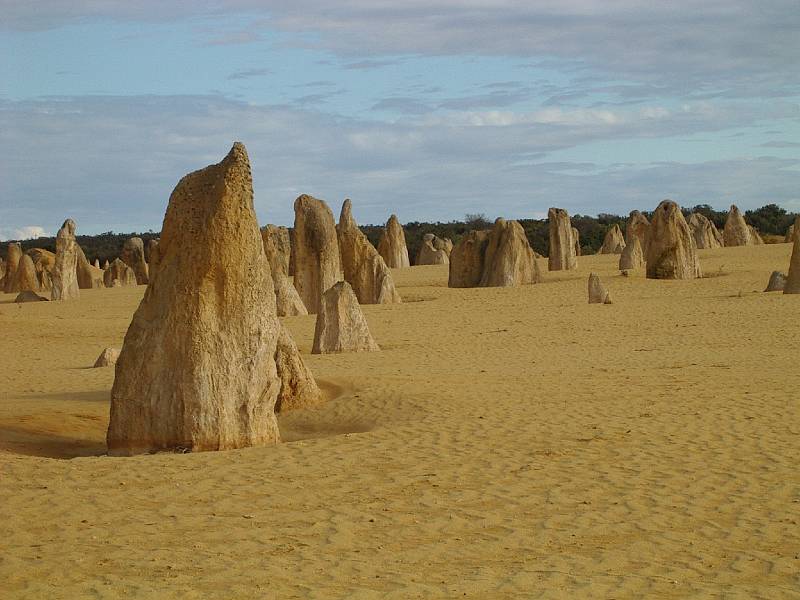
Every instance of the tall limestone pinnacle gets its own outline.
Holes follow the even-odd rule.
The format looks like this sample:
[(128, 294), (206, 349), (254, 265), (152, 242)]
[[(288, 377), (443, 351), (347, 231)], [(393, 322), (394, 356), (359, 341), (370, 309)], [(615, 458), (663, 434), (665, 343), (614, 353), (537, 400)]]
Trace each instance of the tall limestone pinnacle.
[[(302, 364), (294, 344), (287, 336), (275, 313), (275, 298), (268, 264), (255, 215), (250, 167), (245, 147), (237, 142), (221, 162), (184, 176), (172, 192), (162, 228), (158, 264), (126, 334), (116, 368), (107, 441), (110, 454), (124, 455), (180, 448), (202, 451), (278, 443), (279, 433), (274, 412), (277, 399), (297, 389), (310, 389), (280, 371), (277, 362), (294, 368)], [(291, 374), (311, 377), (307, 372)], [(318, 390), (311, 380), (311, 391)], [(283, 389), (291, 382), (292, 390)]]
[(691, 231), (678, 205), (670, 200), (663, 200), (655, 211), (649, 228), (646, 255), (646, 277), (652, 279), (691, 279), (702, 276), (701, 269)]
[(79, 288), (77, 276), (78, 248), (75, 235), (76, 225), (72, 219), (66, 219), (56, 237), (56, 248), (55, 265), (53, 266), (51, 300), (67, 300), (79, 298)]
[(563, 270), (572, 270), (577, 268), (576, 247), (573, 230), (568, 212), (563, 209), (551, 207), (548, 212), (549, 238), (548, 269), (552, 271)]
[(395, 214), (392, 214), (386, 224), (378, 245), (378, 252), (382, 256), (388, 267), (393, 268), (405, 268), (410, 266), (410, 260), (404, 232), (403, 228)]

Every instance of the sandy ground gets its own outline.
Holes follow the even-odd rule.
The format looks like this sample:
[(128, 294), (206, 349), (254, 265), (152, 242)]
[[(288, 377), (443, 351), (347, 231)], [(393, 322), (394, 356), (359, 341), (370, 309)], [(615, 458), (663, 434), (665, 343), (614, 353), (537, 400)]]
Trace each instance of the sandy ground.
[[(88, 369), (105, 346), (119, 346), (144, 288), (83, 291), (79, 302), (14, 305), (10, 295), (0, 295), (0, 592), (2, 598), (641, 598), (800, 598), (800, 401), (798, 397), (800, 296), (761, 293), (772, 269), (788, 269), (789, 244), (700, 252), (705, 271), (716, 276), (689, 282), (648, 281), (639, 272), (625, 279), (616, 272), (616, 256), (582, 257), (579, 272), (546, 274), (546, 283), (515, 289), (448, 290), (445, 267), (418, 267), (394, 272), (405, 304), (364, 308), (381, 353), (310, 356), (314, 317), (286, 319), (308, 362), (332, 399), (322, 409), (295, 412), (280, 419), (284, 441), (280, 446), (227, 452), (111, 458), (103, 456), (112, 369)], [(614, 305), (587, 305), (586, 278), (590, 269), (599, 272), (612, 293)]]

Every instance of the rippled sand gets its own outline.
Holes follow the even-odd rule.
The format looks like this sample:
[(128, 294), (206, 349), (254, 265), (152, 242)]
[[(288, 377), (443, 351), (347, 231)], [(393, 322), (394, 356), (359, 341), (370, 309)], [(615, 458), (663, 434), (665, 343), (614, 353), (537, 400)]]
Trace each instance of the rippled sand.
[[(285, 444), (229, 452), (111, 458), (103, 456), (113, 369), (88, 369), (105, 346), (119, 346), (144, 288), (83, 291), (80, 302), (13, 305), (11, 295), (0, 295), (0, 596), (4, 598), (520, 598), (649, 597), (800, 598), (800, 296), (761, 293), (772, 269), (788, 269), (790, 244), (701, 251), (704, 270), (716, 276), (689, 282), (648, 281), (638, 272), (625, 279), (616, 272), (616, 256), (582, 257), (579, 272), (546, 274), (546, 283), (515, 289), (448, 290), (446, 267), (418, 267), (394, 272), (405, 304), (364, 308), (381, 353), (310, 357), (314, 316), (286, 319), (312, 370), (332, 399), (322, 409), (296, 412), (279, 418)], [(615, 302), (610, 306), (586, 304), (588, 271), (599, 271)]]

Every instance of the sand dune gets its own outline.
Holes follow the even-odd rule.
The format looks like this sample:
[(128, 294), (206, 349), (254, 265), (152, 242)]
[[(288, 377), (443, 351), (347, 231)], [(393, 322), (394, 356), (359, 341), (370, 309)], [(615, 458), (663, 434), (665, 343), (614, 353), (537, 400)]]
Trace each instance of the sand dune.
[[(82, 290), (80, 301), (14, 305), (12, 295), (0, 295), (0, 598), (512, 598), (653, 597), (800, 598), (800, 405), (795, 387), (800, 347), (800, 297), (761, 293), (772, 270), (788, 267), (790, 244), (699, 251), (706, 278), (689, 281), (646, 281), (643, 271), (620, 277), (616, 255), (580, 257), (578, 271), (549, 273), (540, 258), (545, 283), (519, 288), (448, 289), (446, 265), (392, 271), (404, 304), (362, 307), (381, 352), (311, 356), (314, 316), (284, 318), (330, 401), (323, 408), (287, 414), (279, 418), (284, 444), (226, 452), (110, 458), (103, 456), (113, 369), (89, 369), (105, 346), (119, 346), (145, 287)], [(587, 305), (586, 278), (597, 271), (613, 296), (614, 305)]]

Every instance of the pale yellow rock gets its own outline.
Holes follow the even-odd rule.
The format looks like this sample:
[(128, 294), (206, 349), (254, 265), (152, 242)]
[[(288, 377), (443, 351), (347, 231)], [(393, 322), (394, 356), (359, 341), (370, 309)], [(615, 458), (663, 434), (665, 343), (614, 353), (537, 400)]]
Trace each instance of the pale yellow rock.
[(302, 359), (294, 341), (285, 327), (281, 325), (276, 347), (275, 360), (278, 375), (281, 381), (281, 385), (275, 406), (275, 412), (284, 412), (295, 409), (311, 407), (320, 404), (323, 400), (323, 396), (310, 371)]
[(292, 316), (307, 315), (308, 312), (291, 280), (281, 271), (272, 271), (271, 273), (276, 301), (276, 314), (279, 316)]
[(116, 364), (120, 354), (120, 350), (116, 348), (106, 347), (101, 353), (95, 362), (92, 368), (99, 368), (113, 366)]
[(104, 286), (108, 288), (135, 285), (137, 284), (135, 274), (132, 268), (131, 268), (120, 259), (116, 258), (110, 265), (107, 265), (103, 273), (103, 278)]
[(645, 266), (645, 259), (639, 236), (632, 234), (631, 239), (632, 241), (627, 244), (620, 257), (618, 266), (620, 270), (632, 270), (639, 269)]
[(621, 254), (625, 247), (626, 243), (620, 227), (615, 223), (606, 233), (603, 244), (597, 253), (600, 254)]
[(626, 244), (629, 244), (634, 236), (638, 237), (641, 245), (642, 251), (645, 251), (647, 246), (647, 237), (650, 224), (647, 218), (638, 210), (632, 210), (629, 215), (626, 226), (625, 238)]
[(552, 271), (577, 269), (577, 255), (575, 249), (576, 245), (569, 215), (566, 210), (558, 208), (550, 208), (548, 212), (549, 230), (549, 244), (548, 269)]
[(347, 198), (343, 204), (337, 229), (338, 241), (344, 278), (351, 286), (360, 304), (384, 304), (401, 303), (401, 298), (395, 287), (391, 272), (380, 255), (360, 229), (352, 215), (352, 202)]
[(648, 234), (648, 245), (646, 253), (646, 277), (652, 279), (691, 279), (703, 276), (690, 229), (679, 207), (674, 201), (664, 200), (659, 205), (653, 215)]
[(159, 239), (152, 239), (148, 241), (147, 248), (147, 266), (148, 282), (151, 277), (157, 268), (159, 260)]
[(124, 243), (120, 258), (124, 262), (133, 269), (136, 279), (138, 285), (146, 285), (149, 281), (148, 266), (145, 260), (144, 245), (143, 240), (138, 237), (131, 237)]
[[(581, 256), (582, 252), (580, 241), (580, 232), (576, 227), (572, 227), (572, 233), (574, 245), (574, 253), (576, 257)], [(539, 257), (537, 254), (537, 258)]]
[(261, 229), (261, 233), (264, 250), (270, 265), (272, 273), (280, 272), (288, 276), (290, 273), (291, 241), (289, 230), (285, 227), (269, 224)]
[(752, 245), (763, 245), (764, 241), (759, 233), (756, 228), (751, 225), (747, 225), (750, 233), (750, 238)]
[(20, 290), (14, 290), (15, 276), (20, 260), (23, 254), (21, 246), (18, 242), (8, 243), (6, 259), (6, 268), (4, 280), (4, 293), (13, 293)]
[(79, 289), (95, 289), (104, 287), (104, 272), (100, 269), (91, 265), (86, 258), (84, 253), (80, 245), (76, 244), (77, 252), (76, 275)]
[(56, 236), (56, 250), (55, 263), (52, 274), (52, 282), (51, 299), (55, 301), (75, 299), (79, 297), (79, 289), (77, 279), (77, 273), (78, 247), (75, 236), (75, 222), (67, 218)]
[(55, 254), (47, 250), (40, 248), (33, 248), (25, 252), (32, 258), (36, 271), (36, 275), (39, 282), (40, 291), (50, 291), (52, 288), (52, 272), (55, 265)]
[(712, 249), (722, 247), (722, 237), (713, 222), (703, 215), (699, 213), (692, 213), (689, 218), (688, 222), (695, 244), (698, 249)]
[(17, 268), (14, 274), (14, 280), (12, 286), (12, 292), (19, 292), (30, 291), (37, 292), (41, 290), (35, 267), (33, 261), (29, 255), (23, 254), (20, 258)]
[(378, 251), (386, 264), (390, 268), (405, 268), (410, 266), (410, 259), (403, 228), (396, 216), (392, 214), (387, 222), (385, 226), (378, 245)]
[(103, 263), (102, 268), (104, 271), (109, 268), (110, 264), (108, 260), (107, 258)]
[(294, 234), (292, 245), (292, 254), (294, 258), (294, 284), (309, 314), (316, 314), (319, 310), (322, 294), (335, 283), (343, 279), (340, 255), (335, 224), (332, 212), (325, 202), (308, 195), (302, 195), (296, 199), (294, 206), (295, 213)]
[(522, 227), (517, 221), (498, 218), (489, 234), (485, 254), (483, 273), (480, 282), (480, 287), (509, 287), (536, 283), (540, 281), (539, 267), (524, 231)]
[[(594, 273), (590, 273), (588, 280), (588, 300), (589, 304), (601, 303), (602, 304), (612, 304), (611, 296), (601, 281), (598, 275)], [(638, 237), (635, 237), (635, 243), (638, 243)]]
[[(149, 285), (128, 329), (116, 368), (107, 441), (110, 454), (131, 454), (173, 449), (220, 450), (277, 443), (280, 437), (273, 408), (284, 384), (275, 364), (282, 328), (275, 313), (275, 298), (254, 210), (250, 167), (245, 147), (237, 142), (223, 161), (183, 177), (172, 193), (162, 228), (158, 274)], [(282, 350), (296, 354), (296, 347)]]
[(490, 230), (472, 230), (462, 237), (454, 247), (450, 255), (448, 287), (455, 288), (470, 288), (479, 286), (483, 275), (485, 256), (489, 238)]
[(795, 226), (791, 225), (787, 231), (784, 241), (786, 243), (792, 243), (794, 240), (795, 230)]
[(96, 258), (93, 264), (94, 267), (101, 270), (101, 271), (103, 270), (101, 267), (99, 259), (100, 258)]
[(312, 354), (376, 351), (380, 349), (372, 337), (369, 330), (368, 325), (354, 293), (349, 283), (343, 281), (335, 284), (323, 294), (320, 311), (317, 315)]
[(736, 205), (731, 205), (726, 221), (723, 232), (724, 245), (727, 247), (734, 246), (754, 245), (750, 228)]
[[(784, 290), (784, 294), (800, 294), (800, 233), (794, 236), (793, 246), (787, 278)], [(794, 228), (795, 232), (800, 232), (800, 215), (795, 220)]]
[(441, 239), (431, 233), (423, 234), (422, 242), (416, 258), (415, 265), (426, 265), (449, 264), (449, 254), (447, 241)]

